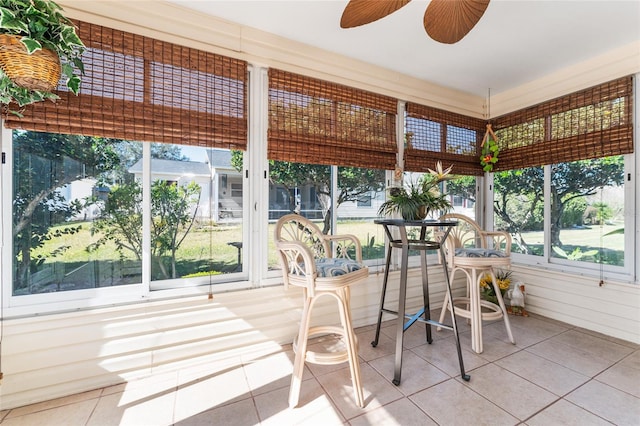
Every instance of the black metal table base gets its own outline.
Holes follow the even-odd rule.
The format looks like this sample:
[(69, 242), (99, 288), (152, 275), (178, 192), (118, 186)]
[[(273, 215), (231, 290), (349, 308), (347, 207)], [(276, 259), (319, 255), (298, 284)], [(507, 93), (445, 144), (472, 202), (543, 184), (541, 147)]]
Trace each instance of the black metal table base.
[[(374, 340), (370, 343), (375, 348), (378, 344), (383, 313), (389, 313), (397, 316), (396, 342), (394, 376), (393, 383), (398, 386), (401, 381), (402, 357), (404, 332), (416, 322), (426, 323), (426, 339), (429, 344), (433, 342), (431, 326), (437, 326), (454, 332), (461, 376), (466, 381), (470, 381), (470, 376), (465, 372), (458, 331), (457, 322), (453, 305), (451, 310), (452, 326), (431, 319), (430, 310), (426, 254), (426, 250), (439, 250), (443, 260), (442, 264), (450, 301), (453, 300), (451, 285), (447, 267), (443, 243), (455, 222), (425, 221), (407, 221), (395, 220), (378, 220), (374, 222), (383, 225), (389, 241), (377, 324)], [(419, 311), (413, 314), (407, 314), (405, 309), (406, 301), (407, 273), (408, 255), (409, 250), (416, 250), (420, 251), (424, 306)], [(385, 300), (391, 259), (393, 248), (400, 248), (402, 252), (402, 257), (400, 273), (399, 299), (397, 311), (385, 308)], [(443, 227), (445, 231), (439, 241), (426, 241), (426, 230), (428, 226), (435, 227)], [(408, 240), (406, 233), (406, 226), (421, 226), (420, 239), (416, 240)], [(400, 240), (393, 238), (388, 226), (397, 226), (400, 232)]]

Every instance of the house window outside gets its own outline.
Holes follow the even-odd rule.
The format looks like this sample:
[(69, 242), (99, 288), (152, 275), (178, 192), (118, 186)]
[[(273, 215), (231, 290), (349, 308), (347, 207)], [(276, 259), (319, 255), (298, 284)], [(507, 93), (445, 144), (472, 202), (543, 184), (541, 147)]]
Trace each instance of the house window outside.
[(372, 207), (372, 195), (370, 194), (360, 196), (357, 200), (357, 207), (364, 208), (368, 208)]
[(241, 199), (243, 195), (243, 191), (242, 184), (241, 182), (239, 183), (232, 183), (231, 186), (231, 197)]

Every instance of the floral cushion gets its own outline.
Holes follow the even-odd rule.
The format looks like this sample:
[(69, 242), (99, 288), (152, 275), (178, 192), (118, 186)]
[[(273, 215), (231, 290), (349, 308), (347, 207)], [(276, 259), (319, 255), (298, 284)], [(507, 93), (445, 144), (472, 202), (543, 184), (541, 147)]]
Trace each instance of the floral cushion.
[(342, 275), (359, 270), (363, 268), (362, 264), (353, 260), (342, 258), (321, 258), (316, 260), (316, 266), (318, 277), (329, 277)]
[(507, 254), (503, 251), (498, 250), (494, 249), (476, 248), (457, 248), (455, 251), (455, 256), (462, 257), (480, 257), (484, 258), (491, 257), (507, 257)]

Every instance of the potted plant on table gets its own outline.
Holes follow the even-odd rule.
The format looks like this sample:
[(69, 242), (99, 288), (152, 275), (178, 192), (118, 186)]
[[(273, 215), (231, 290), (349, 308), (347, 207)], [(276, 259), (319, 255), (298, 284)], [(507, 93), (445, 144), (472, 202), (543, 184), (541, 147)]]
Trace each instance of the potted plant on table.
[(0, 101), (9, 111), (20, 115), (19, 111), (12, 110), (10, 104), (15, 103), (21, 108), (26, 105), (48, 99), (55, 100), (60, 98), (53, 92), (63, 74), (67, 88), (76, 95), (80, 86), (80, 74), (85, 73), (81, 57), (84, 50), (84, 45), (76, 33), (75, 25), (62, 14), (62, 8), (51, 0), (0, 0)]
[(438, 160), (435, 170), (428, 169), (429, 173), (425, 173), (415, 181), (410, 181), (405, 185), (401, 187), (393, 187), (389, 189), (387, 200), (379, 207), (378, 214), (381, 216), (390, 216), (399, 212), (403, 219), (408, 220), (420, 220), (425, 218), (431, 211), (441, 211), (445, 212), (451, 209), (451, 204), (447, 195), (440, 191), (440, 183), (449, 178), (449, 174), (453, 166), (443, 169), (442, 163)]

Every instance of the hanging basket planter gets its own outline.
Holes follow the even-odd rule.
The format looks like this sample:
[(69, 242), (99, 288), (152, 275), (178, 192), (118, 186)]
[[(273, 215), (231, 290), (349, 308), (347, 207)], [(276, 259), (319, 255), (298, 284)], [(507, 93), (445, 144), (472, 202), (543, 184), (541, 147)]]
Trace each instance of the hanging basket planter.
[(492, 172), (495, 165), (498, 161), (499, 147), (497, 143), (497, 138), (492, 128), (490, 123), (486, 125), (487, 129), (481, 144), (481, 148), (480, 163), (483, 168), (483, 171), (488, 172)]
[(57, 86), (61, 76), (61, 66), (59, 57), (54, 51), (47, 49), (42, 49), (30, 54), (27, 51), (19, 36), (0, 34), (0, 67), (7, 77), (17, 85), (30, 90), (50, 92)]

